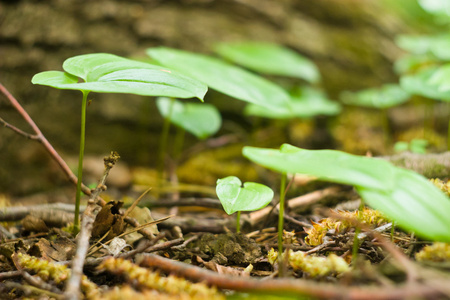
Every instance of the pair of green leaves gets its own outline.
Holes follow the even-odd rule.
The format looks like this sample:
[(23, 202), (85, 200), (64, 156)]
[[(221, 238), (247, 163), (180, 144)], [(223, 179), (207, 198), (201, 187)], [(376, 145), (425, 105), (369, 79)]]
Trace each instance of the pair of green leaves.
[(225, 211), (229, 215), (239, 211), (252, 211), (260, 209), (266, 206), (273, 199), (274, 193), (270, 188), (262, 184), (247, 182), (242, 185), (242, 183), (238, 177), (230, 176), (217, 181), (216, 190), (217, 195), (223, 206)]
[[(96, 53), (77, 56), (67, 59), (63, 64), (63, 68), (65, 72), (57, 71), (48, 71), (37, 74), (32, 78), (32, 83), (49, 86), (60, 89), (65, 89), (109, 93), (125, 93), (142, 95), (147, 96), (160, 96), (184, 98), (189, 98), (196, 97), (202, 100), (207, 90), (207, 86), (199, 81), (191, 78), (172, 70), (143, 62), (136, 61), (105, 53)], [(79, 82), (80, 79), (85, 82)]]
[(407, 230), (413, 231), (422, 237), (437, 241), (450, 242), (450, 219), (448, 215), (450, 208), (450, 200), (431, 183), (422, 176), (408, 170), (398, 168), (387, 162), (380, 159), (357, 156), (334, 150), (305, 150), (284, 143), (279, 150), (250, 147), (244, 147), (243, 155), (254, 162), (271, 169), (283, 173), (301, 173), (316, 177), (322, 180), (339, 183), (353, 185), (366, 203), (382, 212), (391, 219), (396, 221), (399, 226)]

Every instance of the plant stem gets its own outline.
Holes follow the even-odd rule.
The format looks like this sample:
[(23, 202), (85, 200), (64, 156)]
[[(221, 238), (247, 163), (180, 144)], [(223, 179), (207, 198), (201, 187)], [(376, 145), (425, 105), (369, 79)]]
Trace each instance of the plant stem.
[[(361, 229), (359, 226), (355, 228), (355, 233), (353, 242), (352, 253), (352, 259), (353, 263), (355, 263), (357, 258), (359, 246), (359, 241), (358, 236), (360, 233)], [(364, 203), (362, 199), (361, 200), (361, 201), (358, 212), (358, 221), (361, 221), (364, 208)]]
[(279, 215), (278, 226), (278, 253), (279, 271), (281, 276), (283, 276), (283, 261), (282, 257), (283, 249), (283, 238), (284, 216), (284, 210), (285, 194), (286, 180), (287, 176), (286, 173), (283, 173), (281, 178), (280, 191)]
[(236, 233), (240, 233), (240, 219), (241, 211), (239, 211), (237, 212), (236, 221)]
[(80, 147), (79, 156), (78, 169), (77, 186), (75, 206), (74, 229), (77, 233), (79, 230), (80, 222), (79, 218), (80, 204), (81, 193), (82, 177), (83, 162), (85, 145), (85, 135), (86, 115), (86, 111), (87, 97), (90, 91), (82, 91), (83, 95), (81, 113), (81, 120), (80, 143)]
[(173, 156), (175, 160), (178, 160), (181, 155), (184, 142), (185, 133), (185, 129), (177, 126), (177, 130), (174, 142), (173, 152)]
[(170, 125), (172, 110), (174, 102), (174, 98), (171, 98), (171, 103), (169, 108), (169, 112), (166, 118), (164, 118), (164, 121), (161, 135), (159, 148), (158, 159), (158, 179), (160, 183), (160, 186), (163, 181), (164, 177), (163, 172), (164, 174), (164, 157), (166, 152), (167, 146), (168, 137), (170, 128)]

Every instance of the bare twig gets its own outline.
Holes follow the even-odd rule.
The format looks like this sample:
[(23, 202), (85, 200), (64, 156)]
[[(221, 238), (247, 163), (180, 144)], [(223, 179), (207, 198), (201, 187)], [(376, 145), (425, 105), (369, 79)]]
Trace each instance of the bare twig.
[(111, 169), (119, 158), (118, 154), (114, 152), (111, 152), (110, 156), (104, 158), (104, 162), (105, 168), (103, 176), (96, 188), (89, 199), (87, 208), (84, 212), (81, 226), (81, 230), (78, 237), (76, 254), (72, 262), (72, 273), (70, 279), (67, 281), (64, 295), (66, 299), (76, 300), (80, 298), (79, 292), (81, 279), (83, 274), (84, 261), (89, 247), (89, 241), (91, 234), (95, 217), (99, 210), (99, 206), (95, 202), (96, 199), (100, 192), (104, 190), (106, 179)]
[(244, 292), (256, 292), (270, 294), (281, 294), (302, 295), (309, 296), (321, 299), (350, 299), (354, 300), (358, 299), (385, 300), (406, 299), (415, 297), (422, 298), (437, 298), (443, 294), (437, 289), (423, 284), (419, 284), (412, 286), (388, 287), (382, 289), (371, 287), (372, 288), (347, 287), (339, 285), (320, 283), (299, 279), (281, 279), (259, 280), (251, 278), (235, 277), (214, 272), (152, 254), (141, 254), (135, 259), (144, 267), (156, 268), (165, 272), (173, 274), (198, 282), (203, 282), (221, 289), (227, 289)]
[[(31, 127), (35, 133), (35, 135), (30, 135), (19, 129), (14, 129), (15, 127), (7, 123), (3, 120), (3, 125), (26, 137), (40, 142), (51, 156), (58, 164), (69, 179), (72, 182), (76, 185), (77, 183), (77, 178), (66, 163), (57, 152), (44, 136), (39, 128), (32, 119), (29, 115), (19, 103), (0, 82), (0, 90), (7, 98), (13, 106)], [(86, 195), (90, 195), (91, 193), (90, 189), (86, 186), (82, 184), (82, 190)]]

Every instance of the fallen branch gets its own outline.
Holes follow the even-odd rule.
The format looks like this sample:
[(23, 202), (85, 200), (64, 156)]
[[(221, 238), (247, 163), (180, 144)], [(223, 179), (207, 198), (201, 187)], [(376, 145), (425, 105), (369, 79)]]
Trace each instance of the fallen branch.
[[(415, 298), (438, 298), (443, 295), (437, 288), (418, 283), (413, 286), (386, 287), (382, 289), (375, 287), (347, 287), (340, 285), (321, 283), (300, 279), (281, 279), (259, 280), (251, 278), (240, 277), (236, 277), (220, 274), (191, 265), (183, 263), (152, 254), (140, 254), (136, 259), (140, 266), (158, 269), (165, 272), (177, 275), (196, 282), (203, 282), (209, 285), (222, 289), (226, 289), (243, 292), (255, 292), (264, 294), (287, 294), (307, 296), (323, 299), (341, 299), (364, 300), (388, 300)], [(444, 284), (444, 282), (439, 282), (439, 284)]]

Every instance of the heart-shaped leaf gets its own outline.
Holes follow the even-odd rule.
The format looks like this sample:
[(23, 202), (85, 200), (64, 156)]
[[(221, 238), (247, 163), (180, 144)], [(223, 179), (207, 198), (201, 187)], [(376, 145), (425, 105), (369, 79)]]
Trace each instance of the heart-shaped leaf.
[(238, 67), (227, 63), (219, 59), (200, 54), (196, 54), (185, 51), (162, 47), (147, 49), (147, 54), (154, 59), (163, 65), (179, 71), (206, 84), (211, 88), (230, 96), (240, 100), (264, 106), (272, 109), (275, 108), (288, 105), (289, 100), (289, 96), (282, 88), (267, 80)]
[(234, 176), (230, 176), (217, 181), (216, 192), (218, 197), (221, 202), (226, 213), (230, 215), (238, 211), (252, 211), (260, 209), (268, 205), (273, 198), (274, 194), (270, 188), (262, 184), (247, 182), (242, 186), (240, 179)]
[(323, 92), (309, 87), (304, 87), (299, 94), (292, 95), (290, 105), (286, 107), (280, 107), (276, 109), (267, 109), (264, 107), (258, 105), (252, 104), (247, 105), (245, 109), (245, 114), (253, 116), (257, 116), (266, 118), (279, 119), (306, 118), (313, 117), (319, 115), (337, 115), (341, 110), (339, 103), (328, 100)]
[(159, 97), (156, 102), (159, 111), (163, 117), (167, 118), (169, 117), (171, 122), (191, 133), (200, 139), (204, 139), (216, 133), (220, 129), (221, 123), (221, 117), (219, 112), (216, 107), (210, 104), (202, 103), (183, 103), (174, 99), (163, 97)]
[(404, 103), (410, 99), (410, 94), (403, 89), (399, 86), (394, 84), (388, 84), (381, 87), (382, 88), (369, 89), (353, 93), (354, 92), (346, 92), (342, 93), (341, 98), (344, 103), (348, 104), (382, 109), (392, 107)]
[[(35, 75), (32, 79), (32, 83), (37, 84), (51, 86), (55, 88), (110, 93), (125, 93), (149, 96), (163, 96), (183, 98), (189, 98), (196, 97), (202, 100), (207, 90), (206, 85), (194, 79), (190, 78), (175, 71), (169, 70), (162, 67), (124, 58), (110, 54), (100, 53), (76, 56), (68, 59), (64, 62), (63, 67), (66, 72), (54, 71), (43, 72)], [(79, 82), (78, 77), (85, 82)]]
[[(402, 76), (400, 80), (400, 84), (404, 89), (412, 94), (420, 95), (432, 99), (446, 101), (450, 101), (450, 80), (446, 85), (447, 78), (450, 73), (444, 68), (440, 69), (437, 67), (430, 67), (420, 71), (415, 74)], [(445, 89), (447, 85), (449, 88)]]
[(450, 219), (448, 215), (450, 208), (450, 200), (431, 183), (422, 176), (411, 171), (398, 168), (387, 162), (380, 159), (357, 156), (334, 150), (305, 150), (284, 143), (280, 150), (249, 147), (244, 147), (243, 155), (249, 159), (261, 165), (283, 173), (299, 173), (309, 175), (327, 181), (354, 185), (364, 201), (374, 208), (378, 209), (405, 229), (415, 232), (421, 236), (432, 240), (450, 242)]
[(300, 78), (313, 83), (320, 81), (320, 74), (318, 69), (313, 62), (294, 51), (285, 47), (275, 44), (263, 42), (253, 42), (248, 41), (244, 42), (222, 43), (215, 46), (215, 51), (222, 56), (231, 61), (257, 72), (265, 74), (286, 76)]

